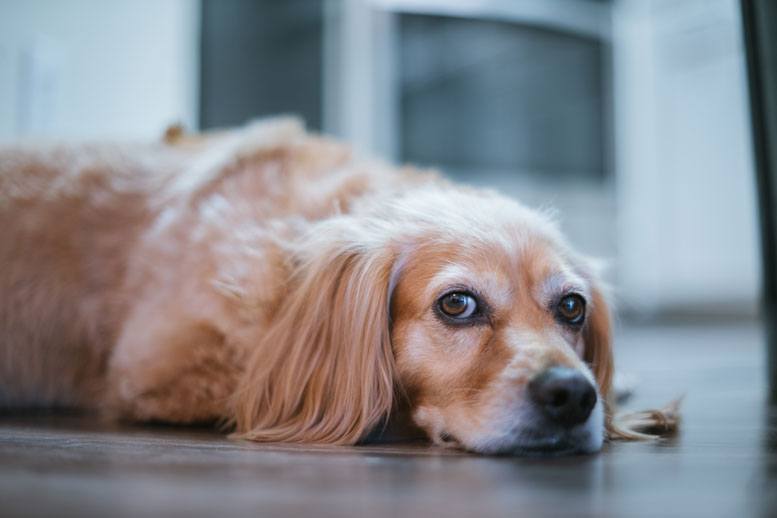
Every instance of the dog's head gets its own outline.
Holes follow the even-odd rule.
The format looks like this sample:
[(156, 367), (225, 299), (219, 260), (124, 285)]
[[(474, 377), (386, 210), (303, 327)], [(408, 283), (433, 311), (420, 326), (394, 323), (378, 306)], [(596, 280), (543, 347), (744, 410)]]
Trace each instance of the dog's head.
[(429, 186), (318, 224), (293, 253), (295, 273), (288, 281), (288, 294), (249, 363), (235, 401), (237, 433), (256, 440), (355, 443), (390, 415), (401, 395), (415, 423), (436, 442), (458, 444), (469, 450), (486, 453), (591, 452), (600, 449), (605, 432), (605, 401), (612, 371), (608, 309), (600, 287), (589, 265), (566, 246), (555, 227), (540, 215), (496, 194)]

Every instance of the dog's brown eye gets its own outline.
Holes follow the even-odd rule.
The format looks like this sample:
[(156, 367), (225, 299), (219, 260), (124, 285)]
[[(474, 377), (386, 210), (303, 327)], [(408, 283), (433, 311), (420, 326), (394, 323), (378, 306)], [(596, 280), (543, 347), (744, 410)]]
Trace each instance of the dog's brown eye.
[(557, 308), (557, 313), (560, 319), (569, 324), (577, 325), (582, 323), (585, 317), (585, 300), (579, 295), (575, 294), (571, 294), (563, 297), (559, 302)]
[(472, 295), (462, 292), (454, 292), (443, 296), (439, 302), (439, 309), (447, 316), (457, 319), (464, 319), (470, 317), (477, 311), (478, 307), (477, 302)]

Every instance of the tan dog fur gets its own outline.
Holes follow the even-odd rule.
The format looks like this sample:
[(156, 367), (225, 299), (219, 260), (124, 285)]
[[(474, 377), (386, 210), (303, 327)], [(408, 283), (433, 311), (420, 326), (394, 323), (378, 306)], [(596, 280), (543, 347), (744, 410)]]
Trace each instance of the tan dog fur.
[[(202, 139), (171, 132), (166, 143), (129, 145), (9, 146), (0, 152), (0, 407), (59, 406), (92, 409), (126, 419), (185, 423), (219, 421), (230, 424), (240, 436), (257, 440), (353, 444), (404, 405), (416, 424), (438, 443), (454, 441), (474, 451), (497, 452), (521, 441), (527, 380), (550, 365), (575, 367), (596, 381), (601, 401), (607, 400), (612, 372), (609, 312), (599, 283), (590, 265), (567, 247), (554, 225), (541, 215), (494, 193), (453, 186), (432, 173), (393, 168), (354, 157), (343, 144), (306, 133), (294, 119), (275, 119)], [(450, 330), (432, 317), (429, 309), (443, 288), (463, 283), (483, 293), (494, 309), (491, 325)], [(580, 333), (561, 328), (547, 309), (548, 297), (571, 283), (588, 297), (589, 319)], [(598, 450), (605, 427), (616, 433), (602, 402), (586, 451)]]

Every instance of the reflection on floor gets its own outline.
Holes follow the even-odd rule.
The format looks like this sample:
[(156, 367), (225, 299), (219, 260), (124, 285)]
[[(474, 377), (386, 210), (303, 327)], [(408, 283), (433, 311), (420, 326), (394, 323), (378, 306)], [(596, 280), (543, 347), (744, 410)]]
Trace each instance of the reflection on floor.
[(777, 516), (777, 414), (765, 405), (764, 351), (762, 334), (757, 324), (626, 327), (620, 331), (617, 360), (622, 371), (637, 379), (636, 395), (628, 406), (636, 409), (655, 406), (685, 393), (682, 431), (677, 438), (659, 443), (619, 443), (607, 445), (602, 455), (552, 459), (488, 458), (457, 454), (423, 447), (305, 448), (260, 445), (230, 441), (207, 430), (115, 427), (80, 418), (0, 417), (0, 516), (220, 516), (243, 515), (282, 516), (502, 516), (723, 516)]

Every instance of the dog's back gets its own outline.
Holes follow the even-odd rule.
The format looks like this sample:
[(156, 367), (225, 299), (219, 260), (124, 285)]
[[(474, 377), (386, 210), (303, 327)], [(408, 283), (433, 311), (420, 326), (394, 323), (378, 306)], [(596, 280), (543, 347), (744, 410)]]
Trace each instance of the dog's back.
[[(298, 120), (282, 118), (247, 126), (239, 130), (196, 136), (167, 136), (165, 142), (130, 145), (110, 144), (0, 147), (0, 383), (0, 408), (53, 406), (92, 407), (105, 398), (105, 377), (114, 347), (132, 309), (143, 305), (143, 294), (173, 290), (170, 286), (148, 285), (161, 279), (182, 278), (207, 284), (209, 280), (192, 278), (202, 273), (188, 270), (181, 263), (186, 256), (197, 265), (213, 261), (211, 245), (194, 246), (187, 235), (196, 227), (218, 235), (227, 235), (240, 226), (260, 229), (264, 221), (283, 218), (313, 220), (348, 210), (349, 201), (364, 192), (379, 175), (374, 168), (342, 167), (351, 159), (347, 148), (333, 142), (306, 135)], [(230, 222), (212, 221), (213, 212), (226, 203), (235, 214)]]
[[(163, 180), (164, 161), (174, 162), (162, 145), (119, 147), (107, 145), (17, 146), (0, 149), (0, 322), (0, 408), (47, 405), (72, 406), (99, 389), (109, 347), (124, 305), (119, 295), (129, 250), (141, 231), (154, 215), (149, 196)], [(152, 171), (145, 164), (154, 153), (160, 155)]]

